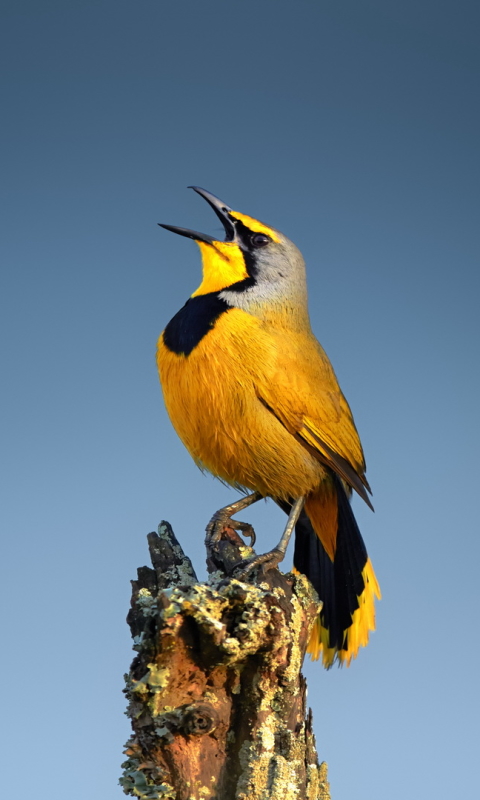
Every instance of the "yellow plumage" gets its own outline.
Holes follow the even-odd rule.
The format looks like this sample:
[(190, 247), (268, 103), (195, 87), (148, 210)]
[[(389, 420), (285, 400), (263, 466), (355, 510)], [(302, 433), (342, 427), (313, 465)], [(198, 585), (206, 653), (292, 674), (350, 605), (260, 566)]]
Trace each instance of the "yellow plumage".
[[(287, 420), (290, 429), (301, 429), (306, 415), (314, 415), (318, 401), (310, 384), (309, 361), (310, 337), (303, 332), (286, 336), (284, 327), (276, 328), (238, 309), (231, 309), (220, 318), (214, 328), (188, 356), (179, 356), (169, 351), (160, 339), (157, 356), (167, 410), (177, 432), (193, 457), (211, 472), (228, 482), (286, 500), (307, 493), (322, 480), (325, 471), (321, 464), (293, 439), (290, 431), (258, 400), (263, 400)], [(297, 385), (304, 375), (305, 390), (300, 403)], [(332, 425), (341, 428), (341, 419), (332, 408)], [(290, 383), (287, 376), (294, 368), (296, 381)], [(278, 457), (288, 451), (288, 461)], [(298, 359), (298, 352), (305, 356), (302, 364)], [(248, 359), (244, 356), (248, 341)]]
[[(280, 233), (251, 218), (232, 211), (207, 192), (198, 189), (225, 224), (227, 242), (219, 242), (202, 234), (164, 226), (198, 241), (203, 259), (203, 281), (186, 306), (173, 318), (158, 341), (157, 361), (167, 411), (176, 431), (198, 465), (232, 485), (251, 490), (290, 506), (297, 498), (305, 498), (305, 513), (297, 524), (296, 562), (308, 561), (297, 542), (304, 541), (318, 553), (318, 574), (309, 575), (327, 606), (331, 598), (322, 597), (322, 579), (327, 593), (337, 574), (355, 572), (356, 585), (362, 589), (350, 603), (350, 613), (337, 621), (334, 606), (316, 621), (308, 649), (313, 658), (322, 657), (327, 667), (336, 659), (347, 664), (368, 641), (368, 632), (374, 629), (374, 596), (380, 597), (378, 585), (345, 496), (352, 486), (367, 500), (363, 452), (353, 419), (327, 356), (311, 332), (306, 304), (303, 259), (293, 244)], [(354, 541), (345, 566), (336, 562), (337, 536)], [(321, 543), (320, 550), (308, 536), (312, 528)], [(343, 631), (332, 633), (339, 623)]]

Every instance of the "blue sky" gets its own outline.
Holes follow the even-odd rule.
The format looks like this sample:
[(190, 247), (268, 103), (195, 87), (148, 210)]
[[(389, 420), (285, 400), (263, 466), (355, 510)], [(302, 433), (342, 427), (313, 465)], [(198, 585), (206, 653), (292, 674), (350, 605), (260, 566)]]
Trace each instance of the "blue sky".
[[(212, 513), (235, 494), (196, 469), (171, 428), (163, 406), (154, 360), (157, 335), (200, 282), (200, 259), (195, 245), (157, 228), (160, 221), (214, 233), (220, 228), (208, 207), (186, 185), (203, 185), (235, 208), (279, 228), (297, 243), (307, 259), (312, 325), (335, 367), (362, 436), (376, 513), (353, 501), (383, 592), (376, 635), (350, 669), (323, 671), (317, 663), (305, 666), (320, 758), (328, 760), (334, 800), (478, 797), (478, 529), (479, 261), (478, 257), (479, 109), (478, 4), (473, 2), (364, 0), (245, 0), (241, 3), (147, 0), (3, 0), (0, 39), (3, 100), (1, 254), (2, 442), (3, 656), (5, 795), (54, 800), (117, 800), (122, 746), (129, 734), (121, 682), (132, 656), (126, 622), (130, 580), (147, 558), (145, 534), (167, 518), (201, 574), (203, 569), (203, 528)], [(284, 518), (270, 503), (247, 513), (265, 550), (276, 541)]]

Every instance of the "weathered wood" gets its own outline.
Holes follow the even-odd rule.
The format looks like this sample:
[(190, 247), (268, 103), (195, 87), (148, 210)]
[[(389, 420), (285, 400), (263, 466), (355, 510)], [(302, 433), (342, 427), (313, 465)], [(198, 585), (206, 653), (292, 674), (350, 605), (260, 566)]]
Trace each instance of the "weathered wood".
[(248, 582), (236, 580), (234, 570), (241, 560), (253, 553), (232, 529), (226, 528), (222, 538), (208, 553), (209, 582), (199, 583), (169, 524), (162, 521), (158, 534), (148, 534), (152, 568), (142, 567), (132, 584), (132, 601), (128, 619), (137, 653), (125, 682), (133, 734), (126, 747), (127, 758), (121, 783), (125, 793), (146, 800), (330, 800), (325, 764), (318, 764), (310, 710), (306, 715), (306, 685), (301, 670), (311, 624), (318, 611), (318, 599), (304, 576), (259, 570)]

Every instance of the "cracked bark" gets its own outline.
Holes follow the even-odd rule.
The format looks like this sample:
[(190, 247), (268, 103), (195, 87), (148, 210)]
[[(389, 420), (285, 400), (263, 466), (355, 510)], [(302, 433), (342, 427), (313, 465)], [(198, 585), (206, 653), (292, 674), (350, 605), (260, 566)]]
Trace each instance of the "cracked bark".
[(330, 800), (326, 764), (318, 764), (310, 710), (306, 712), (306, 686), (301, 670), (310, 628), (318, 610), (318, 598), (303, 575), (284, 575), (276, 569), (265, 572), (260, 568), (247, 582), (234, 579), (235, 566), (252, 552), (232, 529), (226, 527), (222, 540), (208, 552), (209, 582), (199, 583), (169, 524), (162, 521), (158, 532), (147, 535), (153, 568), (141, 567), (132, 586), (132, 600), (128, 620), (137, 654), (126, 677), (126, 692), (133, 733), (124, 750), (127, 757), (121, 782), (125, 794), (146, 800)]

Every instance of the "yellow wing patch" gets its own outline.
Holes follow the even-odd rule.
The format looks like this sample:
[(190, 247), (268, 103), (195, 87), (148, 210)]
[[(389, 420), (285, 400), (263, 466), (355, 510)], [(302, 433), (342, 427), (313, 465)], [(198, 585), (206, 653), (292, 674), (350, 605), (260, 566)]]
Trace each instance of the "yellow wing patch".
[(342, 415), (336, 424), (330, 425), (315, 421), (307, 416), (304, 418), (302, 427), (299, 433), (310, 445), (321, 451), (328, 457), (328, 450), (333, 451), (349, 462), (357, 473), (362, 473), (365, 467), (363, 454), (357, 432), (350, 418)]
[[(302, 371), (300, 359), (292, 363), (292, 369), (277, 370), (270, 376), (268, 381), (257, 387), (258, 396), (289, 432), (320, 461), (331, 468), (370, 505), (367, 492), (368, 484), (364, 476), (365, 464), (359, 437), (353, 421), (349, 407), (339, 388), (333, 373), (326, 369), (322, 376), (314, 358), (310, 358), (311, 375), (307, 372), (309, 364)], [(331, 388), (325, 389), (315, 388), (326, 384)]]
[(364, 457), (360, 441), (349, 406), (342, 393), (335, 375), (327, 356), (309, 329), (296, 331), (288, 330), (283, 319), (276, 321), (269, 318), (268, 337), (268, 360), (261, 365), (256, 383), (258, 395), (292, 435), (299, 435), (307, 444), (326, 458), (330, 457), (329, 450), (346, 460), (359, 476), (365, 471)]
[[(341, 452), (342, 442), (337, 439), (332, 440), (327, 429), (325, 434), (312, 430), (312, 423), (307, 419), (296, 437), (304, 441), (308, 449), (318, 457), (320, 461), (330, 467), (352, 488), (357, 492), (373, 511), (373, 507), (366, 491), (371, 491), (364, 474), (365, 467), (361, 451), (360, 455), (362, 459), (360, 463), (350, 455), (351, 450), (345, 449), (349, 456), (345, 457)], [(356, 439), (352, 439), (352, 445), (359, 444), (358, 435)], [(332, 446), (328, 445), (326, 439), (332, 441)]]

